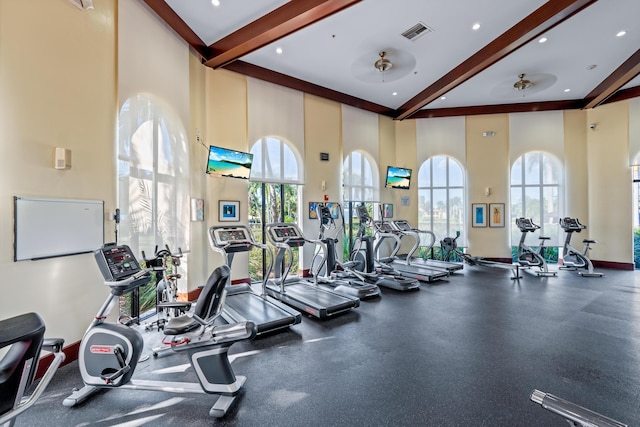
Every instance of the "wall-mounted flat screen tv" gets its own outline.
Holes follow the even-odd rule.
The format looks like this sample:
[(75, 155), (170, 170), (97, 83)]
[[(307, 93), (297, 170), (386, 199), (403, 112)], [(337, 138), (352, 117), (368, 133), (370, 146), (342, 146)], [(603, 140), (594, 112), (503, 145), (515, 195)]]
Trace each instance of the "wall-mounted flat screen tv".
[(214, 146), (210, 146), (206, 170), (206, 173), (216, 176), (249, 179), (251, 167), (253, 159), (253, 154), (233, 150)]
[(410, 169), (398, 167), (388, 166), (387, 170), (385, 183), (385, 187), (391, 188), (402, 189), (409, 189), (410, 185), (412, 170)]

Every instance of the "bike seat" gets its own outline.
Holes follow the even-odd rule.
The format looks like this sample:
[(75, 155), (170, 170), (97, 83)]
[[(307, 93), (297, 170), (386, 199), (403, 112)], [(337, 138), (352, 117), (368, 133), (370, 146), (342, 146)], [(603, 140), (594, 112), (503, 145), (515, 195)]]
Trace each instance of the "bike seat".
[(592, 244), (590, 243), (597, 243), (597, 241), (595, 240), (588, 239), (585, 239), (584, 238), (583, 243), (587, 244), (586, 243)]
[(545, 236), (541, 236), (540, 235), (539, 240), (550, 240), (550, 237)]

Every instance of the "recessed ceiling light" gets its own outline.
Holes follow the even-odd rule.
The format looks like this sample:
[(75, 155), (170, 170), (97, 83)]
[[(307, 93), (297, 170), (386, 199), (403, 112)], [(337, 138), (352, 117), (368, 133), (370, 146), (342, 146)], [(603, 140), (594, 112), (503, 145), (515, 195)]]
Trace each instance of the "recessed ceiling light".
[(446, 96), (443, 96), (439, 99), (444, 100), (446, 99)]
[(212, 5), (216, 7), (218, 7), (220, 5), (220, 1), (218, 0), (211, 0)]
[(478, 30), (480, 28), (480, 24), (479, 23), (475, 23), (472, 27), (473, 30)]
[(276, 53), (278, 54), (282, 54), (283, 53), (283, 49), (281, 47), (277, 47), (276, 49)]
[(538, 42), (541, 43), (545, 43), (548, 39), (545, 37), (541, 37), (543, 38), (540, 38)]
[(616, 34), (616, 37), (621, 37), (625, 35), (626, 35), (626, 31), (624, 30), (620, 31)]
[(568, 89), (564, 89), (564, 92), (570, 92), (571, 89), (567, 88)]

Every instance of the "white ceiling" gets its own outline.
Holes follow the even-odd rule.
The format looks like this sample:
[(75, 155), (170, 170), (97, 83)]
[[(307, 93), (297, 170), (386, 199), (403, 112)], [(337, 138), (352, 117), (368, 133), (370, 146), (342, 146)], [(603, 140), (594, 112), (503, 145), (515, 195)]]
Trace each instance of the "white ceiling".
[[(393, 0), (364, 0), (243, 56), (239, 60), (392, 109), (397, 109), (547, 2), (540, 0)], [(423, 108), (430, 109), (583, 99), (640, 48), (640, 0), (599, 0), (542, 35), (549, 39), (544, 43), (538, 43), (538, 37), (446, 93), (446, 99), (437, 99)], [(290, 2), (279, 0), (219, 0), (220, 6), (213, 6), (211, 0), (164, 0), (198, 37), (208, 46), (270, 12)], [(434, 30), (411, 42), (400, 33), (420, 22)], [(394, 65), (390, 71), (381, 73), (373, 67), (380, 51), (385, 51)], [(512, 87), (521, 72), (535, 84), (522, 94)], [(640, 77), (636, 76), (624, 88), (640, 86)], [(615, 37), (621, 29), (627, 32), (623, 37)], [(474, 23), (481, 24), (478, 30), (471, 29)], [(276, 53), (277, 47), (282, 48), (283, 54)], [(153, 0), (145, 1), (153, 8)]]

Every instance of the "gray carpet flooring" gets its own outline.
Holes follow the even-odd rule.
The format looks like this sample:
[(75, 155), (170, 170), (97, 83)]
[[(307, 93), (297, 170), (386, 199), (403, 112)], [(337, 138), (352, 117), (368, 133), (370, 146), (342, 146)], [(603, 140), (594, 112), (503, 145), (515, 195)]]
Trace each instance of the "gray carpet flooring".
[[(541, 408), (528, 398), (534, 388), (571, 401), (631, 425), (640, 425), (640, 272), (606, 270), (604, 278), (581, 278), (574, 272), (560, 271), (558, 277), (540, 278), (526, 274), (519, 282), (510, 279), (510, 271), (467, 266), (445, 281), (422, 285), (419, 291), (404, 293), (384, 289), (381, 298), (364, 302), (353, 312), (321, 322), (304, 315), (303, 322), (286, 331), (233, 345), (230, 352), (235, 373), (248, 378), (237, 404), (222, 421), (207, 416), (213, 399), (206, 395), (185, 395), (146, 391), (108, 390), (73, 408), (63, 407), (62, 401), (74, 387), (82, 386), (77, 361), (62, 367), (40, 401), (17, 420), (16, 426), (170, 426), (175, 425), (286, 426), (566, 426), (564, 419)], [(184, 354), (177, 353), (140, 363), (134, 377), (184, 381), (195, 379)], [(161, 338), (157, 331), (142, 332), (150, 347)]]

